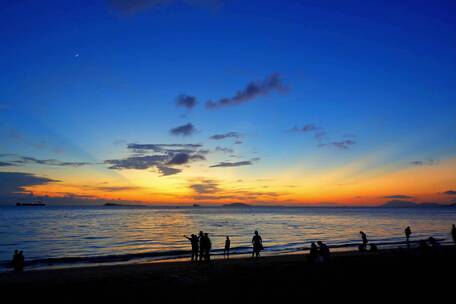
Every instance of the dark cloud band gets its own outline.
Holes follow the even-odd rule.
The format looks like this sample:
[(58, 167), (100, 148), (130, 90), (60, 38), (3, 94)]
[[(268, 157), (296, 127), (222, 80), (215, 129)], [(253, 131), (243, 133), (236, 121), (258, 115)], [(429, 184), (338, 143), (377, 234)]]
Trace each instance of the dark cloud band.
[(209, 151), (200, 149), (203, 146), (199, 144), (142, 144), (132, 143), (127, 146), (128, 149), (133, 152), (133, 155), (125, 158), (104, 160), (104, 163), (110, 165), (109, 169), (121, 170), (126, 169), (133, 169), (140, 170), (155, 169), (163, 176), (173, 175), (182, 172), (182, 168), (175, 168), (175, 166), (181, 166), (192, 162), (205, 160), (205, 155)]

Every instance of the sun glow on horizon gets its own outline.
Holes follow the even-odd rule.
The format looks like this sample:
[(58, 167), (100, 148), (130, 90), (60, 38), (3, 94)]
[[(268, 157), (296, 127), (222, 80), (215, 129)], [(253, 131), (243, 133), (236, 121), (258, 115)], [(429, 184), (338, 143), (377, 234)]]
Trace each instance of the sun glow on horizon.
[(350, 205), (374, 205), (382, 203), (390, 196), (401, 194), (409, 200), (420, 202), (452, 202), (450, 198), (441, 194), (455, 183), (454, 174), (456, 166), (456, 158), (447, 159), (432, 165), (400, 168), (391, 167), (371, 169), (369, 165), (377, 158), (371, 156), (333, 169), (311, 174), (307, 170), (296, 168), (284, 171), (269, 179), (241, 178), (237, 176), (234, 169), (227, 175), (212, 175), (208, 177), (201, 177), (196, 167), (185, 174), (161, 177), (156, 172), (136, 170), (125, 170), (121, 172), (118, 180), (109, 180), (104, 176), (93, 176), (89, 179), (77, 174), (72, 178), (43, 185), (26, 187), (25, 191), (39, 196), (60, 197), (72, 196), (85, 198), (141, 202), (151, 204), (191, 204), (195, 203), (220, 204), (235, 202), (243, 202), (251, 204), (301, 205), (324, 203), (332, 203)]

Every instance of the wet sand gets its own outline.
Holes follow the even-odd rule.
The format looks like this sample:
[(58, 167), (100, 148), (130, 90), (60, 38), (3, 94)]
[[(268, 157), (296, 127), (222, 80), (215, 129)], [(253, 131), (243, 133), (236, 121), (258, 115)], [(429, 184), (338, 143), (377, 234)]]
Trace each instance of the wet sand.
[(0, 275), (0, 290), (2, 294), (14, 294), (19, 297), (33, 295), (33, 298), (58, 299), (62, 296), (66, 299), (124, 299), (147, 298), (151, 302), (173, 302), (177, 301), (196, 302), (208, 302), (263, 301), (271, 299), (288, 300), (302, 299), (298, 302), (304, 302), (309, 298), (325, 298), (333, 296), (365, 299), (369, 301), (371, 297), (386, 299), (421, 295), (430, 296), (435, 299), (454, 294), (456, 267), (456, 247), (452, 246), (425, 255), (419, 254), (414, 250), (384, 250), (374, 253), (345, 252), (333, 254), (330, 262), (326, 264), (317, 264), (309, 262), (306, 254), (300, 254), (264, 257), (257, 260), (242, 258), (226, 260), (215, 260), (208, 263), (175, 262), (75, 268), (4, 273)]

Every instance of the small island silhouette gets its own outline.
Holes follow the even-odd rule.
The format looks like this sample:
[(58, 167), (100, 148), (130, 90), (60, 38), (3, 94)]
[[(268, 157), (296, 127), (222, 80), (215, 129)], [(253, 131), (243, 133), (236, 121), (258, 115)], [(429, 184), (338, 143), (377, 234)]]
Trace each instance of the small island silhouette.
[(145, 207), (145, 205), (135, 204), (137, 205), (133, 204), (127, 204), (111, 203), (106, 203), (102, 205), (105, 207)]
[(221, 206), (223, 207), (252, 207), (254, 206), (244, 203), (229, 203), (231, 204), (225, 204)]

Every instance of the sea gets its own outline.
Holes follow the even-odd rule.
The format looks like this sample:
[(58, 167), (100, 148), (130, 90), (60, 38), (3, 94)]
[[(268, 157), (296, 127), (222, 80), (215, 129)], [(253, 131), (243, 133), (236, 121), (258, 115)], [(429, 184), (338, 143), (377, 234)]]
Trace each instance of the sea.
[(232, 256), (248, 255), (251, 251), (251, 241), (254, 231), (258, 230), (263, 239), (265, 249), (263, 255), (289, 254), (307, 251), (311, 242), (320, 240), (328, 244), (334, 250), (356, 250), (360, 240), (360, 230), (367, 234), (370, 243), (375, 243), (379, 247), (404, 246), (404, 228), (411, 226), (413, 242), (433, 236), (443, 243), (451, 243), (450, 226), (456, 223), (456, 208), (446, 207), (413, 208), (345, 207), (196, 207), (102, 206), (80, 207), (56, 206), (32, 207), (0, 206), (0, 271), (8, 271), (9, 263), (15, 249), (23, 250), (28, 269), (41, 269), (125, 263), (138, 263), (188, 259), (191, 243), (183, 236), (202, 231), (209, 233), (212, 243), (212, 254), (216, 257), (222, 257), (226, 235), (231, 238)]

